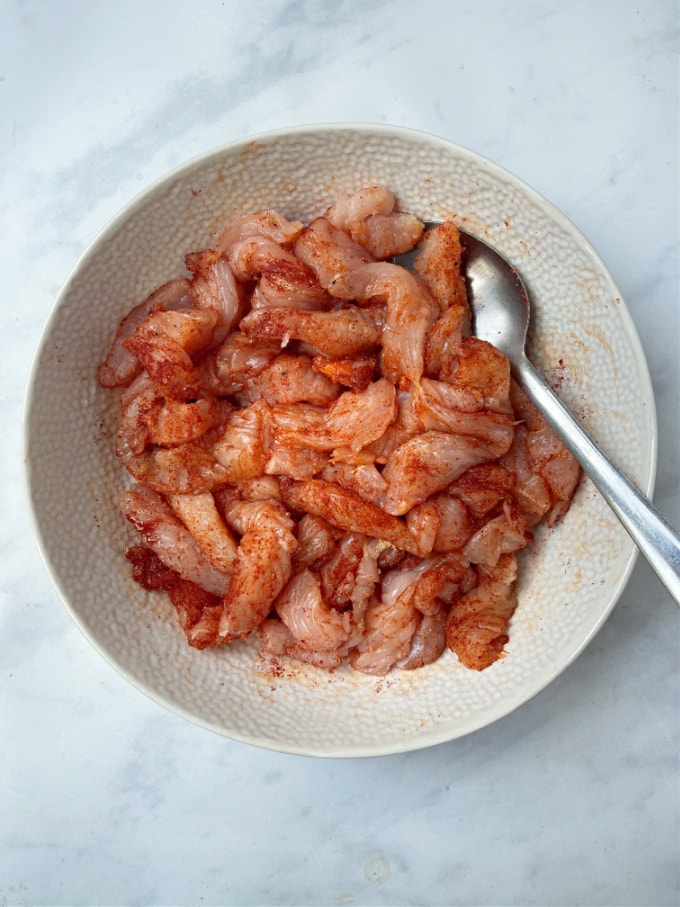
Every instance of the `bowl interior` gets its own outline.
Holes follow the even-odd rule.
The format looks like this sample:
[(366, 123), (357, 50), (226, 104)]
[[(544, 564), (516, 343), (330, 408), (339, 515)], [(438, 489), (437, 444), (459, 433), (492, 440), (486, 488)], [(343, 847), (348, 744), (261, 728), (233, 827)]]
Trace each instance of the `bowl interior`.
[(409, 130), (371, 126), (338, 126), (289, 130), (229, 145), (175, 171), (130, 204), (99, 236), (69, 278), (50, 318), (33, 369), (25, 421), (29, 489), (40, 546), (49, 571), (67, 607), (90, 640), (125, 676), (162, 704), (200, 724), (231, 737), (281, 751), (332, 756), (380, 754), (418, 748), (466, 734), (506, 714), (544, 687), (585, 647), (613, 607), (633, 565), (635, 547), (591, 485), (582, 481), (569, 514), (557, 528), (540, 530), (533, 548), (522, 557), (519, 600), (505, 657), (481, 674), (464, 670), (449, 652), (431, 667), (377, 679), (343, 668), (331, 674), (259, 654), (255, 643), (237, 643), (223, 650), (198, 652), (187, 647), (165, 597), (146, 593), (131, 580), (123, 549), (135, 537), (117, 510), (116, 501), (127, 480), (112, 451), (117, 400), (97, 386), (95, 374), (123, 314), (161, 283), (184, 272), (184, 254), (212, 245), (223, 224), (238, 215), (268, 207), (304, 222), (321, 213), (342, 192), (381, 182), (396, 193), (400, 207), (427, 220), (451, 219), (490, 242), (520, 270), (533, 300), (531, 355), (567, 403), (620, 466), (649, 494), (655, 472), (656, 432), (652, 387), (637, 335), (614, 282), (589, 244), (553, 206), (504, 170), (449, 142)]

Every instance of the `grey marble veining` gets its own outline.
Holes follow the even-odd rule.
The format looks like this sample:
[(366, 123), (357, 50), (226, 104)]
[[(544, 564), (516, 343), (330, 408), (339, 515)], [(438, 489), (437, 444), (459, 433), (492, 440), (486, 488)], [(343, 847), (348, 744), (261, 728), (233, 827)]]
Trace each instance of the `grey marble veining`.
[(680, 523), (680, 314), (678, 278), (678, 6), (674, 0), (577, 2), (473, 0), (406, 2), (209, 2), (38, 3), (0, 0), (0, 236), (4, 274), (0, 405), (3, 417), (0, 547), (0, 905), (396, 905), (555, 905), (662, 907), (680, 900), (679, 703), (680, 613), (645, 563), (639, 562), (614, 613), (582, 656), (543, 692), (509, 717), (471, 736), (422, 752), (371, 760), (310, 760), (262, 751), (208, 734), (145, 699), (96, 654), (71, 621), (47, 578), (33, 541), (22, 479), (21, 414), (30, 360), (59, 289), (84, 248), (121, 207), (167, 170), (210, 148), (245, 135), (294, 124), (335, 121), (387, 122), (432, 131), (490, 158), (523, 178), (565, 212), (599, 251), (620, 287), (642, 341), (655, 391), (660, 426), (656, 504), (671, 520)]

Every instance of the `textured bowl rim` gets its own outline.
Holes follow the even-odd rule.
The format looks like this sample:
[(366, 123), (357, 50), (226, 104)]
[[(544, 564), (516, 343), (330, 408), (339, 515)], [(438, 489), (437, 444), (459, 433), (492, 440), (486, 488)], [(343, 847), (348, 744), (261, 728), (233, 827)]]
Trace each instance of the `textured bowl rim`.
[(255, 144), (265, 145), (290, 136), (339, 132), (357, 132), (369, 135), (393, 136), (441, 147), (482, 166), (503, 181), (513, 183), (542, 209), (589, 254), (617, 291), (620, 302), (617, 311), (635, 359), (648, 408), (650, 460), (648, 464), (648, 480), (640, 489), (651, 499), (655, 484), (658, 460), (658, 423), (654, 392), (648, 365), (639, 335), (624, 299), (601, 256), (575, 224), (548, 199), (508, 169), (453, 141), (425, 131), (403, 126), (348, 121), (297, 125), (246, 135), (196, 155), (167, 171), (130, 199), (97, 232), (76, 261), (52, 305), (38, 338), (27, 378), (21, 422), (22, 473), (33, 537), (48, 575), (65, 608), (89, 643), (119, 675), (157, 704), (196, 725), (232, 740), (276, 752), (322, 758), (362, 758), (397, 754), (428, 748), (466, 736), (508, 716), (541, 692), (569, 667), (590, 644), (609, 617), (628, 583), (639, 553), (634, 543), (617, 583), (610, 591), (610, 601), (591, 630), (565, 659), (528, 693), (524, 692), (509, 704), (506, 698), (479, 712), (460, 733), (443, 730), (379, 746), (372, 744), (327, 747), (319, 749), (282, 744), (263, 736), (248, 735), (232, 731), (197, 716), (140, 681), (114, 659), (89, 631), (68, 598), (45, 546), (34, 501), (32, 471), (29, 457), (30, 435), (28, 427), (41, 356), (47, 344), (55, 318), (75, 279), (100, 246), (117, 228), (161, 189), (212, 160)]

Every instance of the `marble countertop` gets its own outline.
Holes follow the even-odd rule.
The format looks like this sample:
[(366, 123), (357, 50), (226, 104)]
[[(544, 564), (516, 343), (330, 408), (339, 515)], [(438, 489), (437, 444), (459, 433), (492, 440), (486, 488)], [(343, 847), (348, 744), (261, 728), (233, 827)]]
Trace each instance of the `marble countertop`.
[(59, 603), (32, 538), (22, 475), (21, 418), (28, 368), (43, 325), (70, 269), (101, 228), (126, 202), (172, 167), (216, 145), (257, 132), (302, 123), (354, 121), (408, 125), (451, 139), (513, 171), (565, 212), (598, 250), (622, 291), (648, 359), (659, 416), (659, 459), (655, 503), (674, 524), (680, 524), (678, 209), (678, 2), (502, 0), (334, 0), (193, 1), (42, 2), (0, 0), (0, 239), (6, 284), (2, 308), (2, 469), (0, 547), (0, 905), (613, 905), (676, 905), (680, 896), (679, 708), (680, 612), (647, 565), (639, 560), (621, 601), (585, 653), (549, 687), (510, 716), (466, 738), (418, 752), (376, 759), (316, 760), (259, 750), (201, 730), (145, 698), (97, 655)]

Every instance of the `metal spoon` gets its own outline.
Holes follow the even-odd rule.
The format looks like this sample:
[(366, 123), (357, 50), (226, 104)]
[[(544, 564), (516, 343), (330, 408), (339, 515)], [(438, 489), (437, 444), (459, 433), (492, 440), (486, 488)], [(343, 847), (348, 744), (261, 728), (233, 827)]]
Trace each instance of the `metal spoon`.
[(580, 425), (530, 362), (524, 349), (530, 317), (530, 306), (527, 291), (520, 277), (507, 260), (480, 239), (461, 231), (464, 252), (464, 268), (473, 320), (473, 329), (476, 336), (493, 344), (508, 357), (514, 377), (577, 460), (604, 497), (676, 601), (680, 604), (680, 536), (656, 510), (649, 501), (617, 467)]

